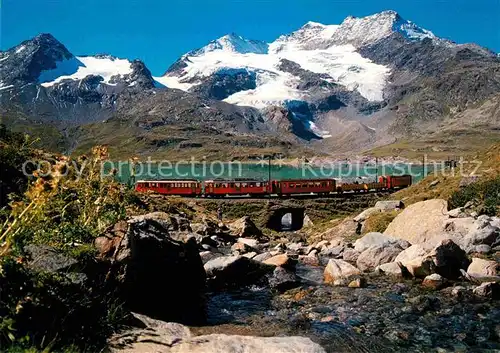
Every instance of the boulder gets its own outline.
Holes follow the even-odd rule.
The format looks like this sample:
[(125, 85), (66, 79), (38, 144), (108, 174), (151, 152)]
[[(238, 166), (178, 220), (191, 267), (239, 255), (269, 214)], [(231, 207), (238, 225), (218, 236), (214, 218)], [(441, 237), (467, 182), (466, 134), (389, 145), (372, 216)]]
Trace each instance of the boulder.
[(469, 253), (474, 252), (478, 245), (486, 245), (491, 246), (498, 243), (500, 239), (500, 228), (488, 224), (481, 228), (481, 223), (478, 219), (477, 229), (470, 231), (461, 242), (462, 247)]
[(392, 245), (373, 246), (363, 251), (359, 256), (356, 262), (357, 267), (362, 271), (367, 271), (374, 270), (378, 266), (387, 263), (392, 262), (403, 249), (401, 247)]
[(449, 239), (443, 241), (430, 252), (429, 255), (432, 259), (434, 264), (434, 271), (446, 278), (451, 279), (458, 279), (461, 275), (460, 269), (467, 269), (470, 263), (468, 258), (466, 252), (451, 240)]
[(263, 337), (241, 336), (233, 336), (221, 334), (211, 334), (213, 335), (198, 336), (182, 342), (172, 347), (172, 353), (237, 353), (235, 352), (248, 353), (327, 353), (320, 345), (315, 343), (308, 338), (300, 337)]
[(209, 261), (215, 258), (223, 256), (222, 254), (215, 252), (207, 251), (203, 251), (199, 253), (201, 259), (203, 263), (204, 264)]
[(433, 273), (434, 264), (432, 260), (428, 255), (432, 249), (426, 244), (417, 244), (411, 246), (403, 251), (395, 258), (394, 262), (399, 263), (407, 269), (410, 274), (414, 277), (418, 278), (422, 278)]
[(480, 244), (482, 245), (477, 245), (473, 248), (472, 252), (474, 253), (483, 254), (489, 254), (492, 250), (491, 246), (484, 244)]
[(134, 319), (136, 320), (135, 327), (131, 327), (110, 337), (108, 341), (108, 349), (110, 353), (171, 353), (170, 347), (174, 344), (182, 340), (188, 340), (191, 336), (191, 332), (187, 327), (177, 323), (170, 323), (152, 319), (143, 315), (133, 313)]
[(337, 258), (341, 258), (345, 248), (344, 246), (333, 246), (331, 247), (324, 247), (321, 251), (321, 255), (327, 257)]
[(436, 273), (437, 274), (432, 274), (425, 277), (422, 283), (422, 286), (429, 289), (438, 290), (444, 288), (446, 285), (446, 279), (444, 278), (440, 275)]
[(386, 263), (378, 266), (376, 267), (375, 272), (380, 274), (384, 274), (397, 277), (402, 277), (403, 275), (403, 271), (402, 266), (400, 263), (394, 262), (389, 262), (391, 263)]
[(433, 267), (434, 265), (432, 259), (428, 258), (422, 257), (407, 262), (404, 266), (413, 277), (418, 278), (423, 278), (433, 273), (434, 271)]
[(278, 266), (288, 268), (295, 268), (295, 266), (297, 262), (297, 260), (292, 258), (285, 254), (281, 254), (270, 258), (263, 261), (263, 263), (267, 265)]
[(381, 212), (380, 208), (372, 207), (363, 211), (355, 217), (353, 219), (354, 222), (358, 223), (363, 222), (371, 216), (375, 214), (377, 214)]
[(325, 283), (332, 284), (337, 280), (345, 280), (350, 278), (354, 276), (357, 276), (361, 274), (360, 270), (355, 267), (347, 262), (342, 260), (330, 259), (324, 271), (324, 279)]
[(301, 337), (258, 337), (217, 334), (201, 336), (193, 336), (188, 328), (180, 324), (154, 320), (141, 315), (134, 314), (134, 326), (112, 336), (108, 341), (107, 351), (111, 353), (234, 353), (238, 352), (267, 353), (327, 353), (322, 347), (307, 338)]
[(205, 302), (204, 297), (206, 276), (195, 239), (191, 238), (186, 243), (170, 238), (168, 228), (172, 226), (170, 221), (165, 221), (166, 215), (162, 213), (155, 213), (132, 218), (128, 222), (126, 232), (116, 232), (108, 236), (121, 239), (115, 243), (112, 255), (102, 257), (101, 261), (109, 266), (109, 281), (116, 289), (119, 298), (125, 305), (130, 310), (156, 318), (184, 322), (197, 322), (204, 320), (205, 310)]
[(500, 299), (500, 284), (496, 282), (487, 282), (483, 283), (474, 289), (473, 292), (476, 296), (482, 297), (490, 299)]
[(238, 243), (234, 243), (231, 247), (231, 251), (234, 253), (244, 254), (248, 252), (251, 252), (255, 249), (244, 243), (236, 242)]
[(404, 250), (400, 253), (398, 255), (395, 259), (396, 260), (393, 261), (402, 263), (403, 266), (405, 266), (407, 262), (411, 261), (420, 257), (425, 257), (432, 249), (432, 247), (428, 246), (425, 244), (417, 244), (409, 247)]
[(208, 279), (208, 284), (211, 289), (222, 289), (257, 283), (268, 273), (273, 271), (274, 267), (262, 263), (242, 256), (224, 256), (209, 261), (204, 266)]
[(478, 258), (473, 258), (471, 263), (467, 269), (467, 273), (471, 276), (476, 277), (482, 277), (497, 276), (498, 272), (499, 264), (495, 261), (486, 260)]
[(242, 243), (247, 245), (252, 248), (256, 249), (258, 247), (259, 243), (256, 239), (246, 238), (238, 238), (237, 241), (238, 243)]
[(288, 269), (281, 267), (276, 267), (273, 272), (269, 279), (269, 284), (271, 288), (281, 292), (294, 288), (300, 285), (299, 279), (294, 272)]
[(25, 247), (24, 250), (28, 257), (28, 267), (36, 271), (41, 271), (54, 273), (57, 272), (67, 272), (79, 267), (78, 261), (71, 257), (52, 247), (45, 245), (40, 245), (30, 244)]
[(72, 283), (77, 284), (82, 284), (87, 280), (87, 276), (84, 272), (84, 270), (88, 270), (86, 264), (80, 264), (78, 260), (66, 254), (61, 251), (50, 246), (30, 244), (24, 247), (24, 250), (27, 256), (27, 267), (36, 272), (42, 272), (57, 273), (61, 276), (63, 276)]
[(252, 259), (256, 257), (257, 255), (257, 253), (255, 252), (248, 252), (250, 253), (245, 253), (243, 256), (247, 258)]
[(311, 253), (307, 255), (299, 255), (298, 260), (298, 262), (305, 265), (314, 266), (318, 266), (320, 265), (320, 261), (316, 253)]
[(245, 216), (232, 223), (228, 225), (232, 235), (242, 238), (254, 238), (259, 239), (263, 237), (263, 233), (248, 216)]
[(464, 218), (468, 216), (468, 215), (462, 207), (458, 208), (448, 211), (447, 215), (452, 218)]
[(399, 200), (389, 200), (385, 201), (379, 201), (375, 204), (374, 208), (378, 209), (383, 212), (386, 212), (399, 209), (403, 209), (405, 207), (403, 202)]
[(221, 231), (217, 223), (204, 217), (201, 223), (191, 223), (191, 228), (192, 232), (197, 233), (201, 235), (208, 235), (208, 236), (220, 233)]
[(366, 286), (366, 280), (363, 278), (357, 278), (353, 280), (348, 284), (349, 289), (350, 288), (362, 288)]
[(253, 259), (256, 261), (262, 262), (274, 256), (269, 252), (265, 252), (260, 254), (259, 254), (254, 257)]
[(343, 253), (343, 260), (351, 262), (356, 262), (360, 254), (359, 252), (353, 249), (349, 248), (347, 249), (345, 249)]
[(407, 241), (395, 238), (381, 233), (376, 232), (372, 232), (365, 235), (361, 238), (355, 241), (354, 248), (357, 252), (361, 253), (369, 248), (374, 246), (381, 247), (393, 245), (400, 247), (402, 250), (407, 248), (411, 245)]
[(308, 215), (306, 215), (308, 214), (304, 215), (303, 226), (303, 228), (307, 228), (314, 227), (314, 224)]
[(439, 199), (434, 199), (416, 203), (404, 209), (389, 225), (383, 234), (406, 240), (412, 244), (415, 244), (433, 241), (436, 236), (440, 237), (444, 223), (450, 218), (447, 214), (447, 201)]

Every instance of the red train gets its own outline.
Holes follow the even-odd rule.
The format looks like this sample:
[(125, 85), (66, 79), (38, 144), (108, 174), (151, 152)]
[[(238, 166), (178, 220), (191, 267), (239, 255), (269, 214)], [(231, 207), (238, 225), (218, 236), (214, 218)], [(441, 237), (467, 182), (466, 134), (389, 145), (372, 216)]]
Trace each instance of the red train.
[(279, 180), (264, 181), (240, 179), (230, 180), (208, 180), (203, 182), (196, 180), (143, 180), (136, 182), (136, 190), (140, 192), (153, 192), (166, 195), (198, 197), (213, 197), (240, 196), (262, 197), (267, 196), (277, 195), (278, 197), (302, 194), (312, 194), (320, 196), (326, 196), (333, 193), (342, 193), (349, 192), (353, 193), (374, 191), (393, 190), (407, 187), (412, 184), (412, 177), (409, 175), (401, 176), (380, 176), (377, 182), (363, 182), (343, 183), (337, 184), (336, 179), (301, 179)]

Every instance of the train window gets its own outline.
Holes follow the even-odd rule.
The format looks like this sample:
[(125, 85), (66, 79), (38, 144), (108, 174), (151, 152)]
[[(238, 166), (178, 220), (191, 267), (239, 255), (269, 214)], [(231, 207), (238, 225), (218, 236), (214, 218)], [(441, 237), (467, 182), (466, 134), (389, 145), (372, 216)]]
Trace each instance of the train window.
[(149, 183), (145, 183), (145, 187), (149, 187)]
[(241, 187), (249, 187), (250, 186), (251, 188), (251, 183), (249, 186), (248, 183), (241, 183)]
[(303, 188), (307, 188), (307, 183), (303, 184), (302, 185)]
[(285, 188), (287, 187), (292, 188), (296, 187), (295, 186), (295, 184), (293, 183), (283, 183)]
[(259, 183), (258, 181), (255, 185), (256, 187), (260, 187), (261, 185), (260, 181)]
[(238, 188), (242, 186), (240, 183), (235, 183), (233, 184), (232, 182), (231, 186), (234, 187), (234, 186)]

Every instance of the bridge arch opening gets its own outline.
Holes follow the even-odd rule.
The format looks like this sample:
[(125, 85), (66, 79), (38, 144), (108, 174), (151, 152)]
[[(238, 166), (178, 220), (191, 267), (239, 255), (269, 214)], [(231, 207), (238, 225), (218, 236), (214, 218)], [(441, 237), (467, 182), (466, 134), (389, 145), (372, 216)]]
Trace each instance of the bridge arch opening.
[(268, 228), (278, 232), (291, 232), (300, 230), (304, 225), (304, 220), (305, 212), (304, 208), (285, 207), (287, 208), (280, 208), (276, 210), (272, 211), (268, 218), (266, 226)]

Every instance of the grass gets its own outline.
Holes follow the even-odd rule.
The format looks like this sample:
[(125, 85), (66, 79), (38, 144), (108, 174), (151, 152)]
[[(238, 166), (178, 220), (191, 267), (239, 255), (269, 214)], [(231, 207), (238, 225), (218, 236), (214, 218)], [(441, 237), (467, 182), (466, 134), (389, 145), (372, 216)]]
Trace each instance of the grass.
[(427, 160), (432, 160), (441, 161), (450, 158), (458, 158), (476, 153), (479, 151), (483, 151), (500, 140), (500, 133), (493, 131), (477, 131), (463, 130), (448, 134), (420, 136), (417, 138), (408, 138), (402, 139), (390, 144), (374, 148), (365, 152), (366, 155), (380, 158), (397, 156), (418, 162), (425, 156)]
[(391, 211), (389, 212), (382, 212), (371, 216), (364, 222), (363, 229), (363, 233), (366, 234), (372, 232), (378, 232), (382, 233), (386, 230), (388, 226), (394, 219), (398, 215), (398, 211)]
[(476, 152), (467, 156), (465, 160), (472, 161), (469, 163), (465, 163), (454, 170), (447, 169), (434, 175), (430, 175), (418, 183), (396, 193), (391, 196), (391, 199), (400, 200), (404, 200), (405, 204), (407, 205), (421, 201), (438, 198), (448, 200), (454, 193), (460, 189), (460, 182), (464, 176), (478, 176), (482, 181), (493, 179), (500, 175), (500, 143), (497, 142), (481, 152)]

